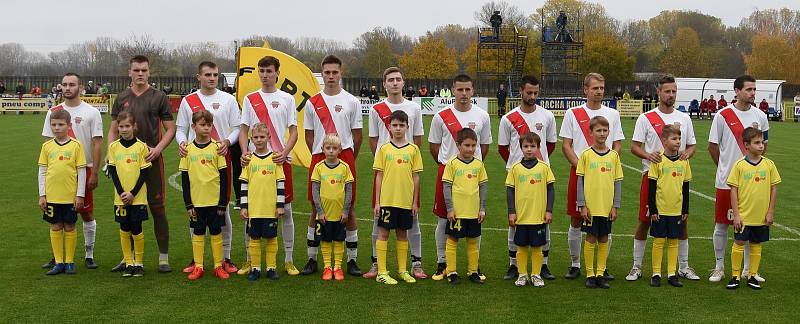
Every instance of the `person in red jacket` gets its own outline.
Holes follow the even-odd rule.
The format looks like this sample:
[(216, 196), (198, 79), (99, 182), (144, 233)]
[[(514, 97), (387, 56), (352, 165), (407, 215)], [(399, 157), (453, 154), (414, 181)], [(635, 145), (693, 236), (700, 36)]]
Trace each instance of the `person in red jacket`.
[(759, 103), (759, 109), (768, 115), (769, 105), (765, 98)]
[(712, 114), (716, 112), (717, 108), (717, 101), (715, 100), (713, 95), (710, 95), (710, 96), (707, 102), (707, 110), (709, 118), (710, 119), (712, 118)]
[(725, 100), (724, 95), (721, 95), (721, 96), (717, 104), (718, 109), (716, 110), (720, 110), (728, 105), (727, 101)]

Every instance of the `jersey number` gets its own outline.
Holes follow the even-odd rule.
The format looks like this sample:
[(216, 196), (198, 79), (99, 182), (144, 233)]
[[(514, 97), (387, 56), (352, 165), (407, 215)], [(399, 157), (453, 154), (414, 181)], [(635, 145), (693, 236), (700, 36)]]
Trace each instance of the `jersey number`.
[(383, 219), (382, 222), (388, 224), (391, 214), (389, 210), (385, 209), (382, 210), (382, 215)]
[(127, 215), (127, 208), (125, 208), (121, 206), (115, 206), (115, 216), (122, 217), (126, 217)]
[(456, 221), (454, 222), (450, 222), (450, 229), (453, 230), (457, 231), (461, 231), (462, 226), (461, 225), (461, 219), (456, 219)]
[(46, 216), (51, 218), (54, 217), (54, 207), (50, 205), (47, 206)]
[(316, 224), (316, 228), (315, 232), (317, 236), (320, 236), (321, 234), (321, 226), (323, 226), (319, 223)]
[(728, 209), (727, 214), (727, 220), (732, 222), (734, 219), (734, 214), (732, 210), (733, 209)]

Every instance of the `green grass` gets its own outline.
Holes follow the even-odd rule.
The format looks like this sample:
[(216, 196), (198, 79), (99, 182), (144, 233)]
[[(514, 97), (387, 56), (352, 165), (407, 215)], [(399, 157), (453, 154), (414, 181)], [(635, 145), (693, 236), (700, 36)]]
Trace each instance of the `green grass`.
[[(171, 228), (171, 274), (156, 273), (157, 251), (150, 220), (145, 225), (147, 274), (142, 278), (124, 279), (108, 270), (120, 259), (118, 232), (112, 216), (112, 184), (103, 176), (95, 196), (98, 231), (95, 257), (101, 268), (89, 271), (79, 262), (77, 275), (49, 277), (38, 266), (50, 258), (47, 230), (36, 205), (36, 161), (43, 115), (0, 115), (3, 151), (9, 152), (1, 171), (3, 187), (0, 202), (4, 210), (0, 256), (0, 300), (4, 301), (0, 322), (39, 322), (59, 320), (142, 321), (196, 322), (230, 318), (238, 322), (258, 320), (273, 322), (289, 320), (363, 322), (505, 322), (543, 319), (548, 322), (654, 322), (693, 322), (765, 320), (769, 322), (791, 322), (800, 303), (795, 296), (799, 282), (796, 272), (800, 236), (782, 228), (772, 227), (772, 241), (765, 245), (761, 274), (768, 280), (760, 292), (744, 288), (728, 292), (722, 283), (709, 283), (705, 277), (714, 264), (711, 236), (713, 229), (713, 202), (692, 194), (690, 224), (690, 263), (704, 278), (698, 282), (685, 281), (685, 288), (650, 288), (646, 280), (630, 283), (622, 279), (631, 266), (632, 235), (636, 222), (640, 178), (636, 171), (626, 168), (620, 217), (613, 228), (615, 233), (608, 268), (617, 278), (609, 291), (583, 289), (583, 280), (567, 280), (562, 277), (569, 263), (565, 232), (569, 224), (564, 212), (567, 166), (559, 147), (552, 160), (557, 180), (550, 267), (559, 278), (542, 289), (518, 288), (501, 279), (507, 266), (504, 166), (493, 144), (486, 162), (490, 180), (489, 212), (484, 227), (481, 264), (489, 278), (483, 287), (466, 282), (456, 287), (429, 280), (387, 288), (369, 280), (349, 277), (343, 282), (323, 282), (317, 277), (288, 277), (279, 265), (280, 281), (263, 280), (253, 283), (237, 276), (223, 282), (210, 275), (191, 283), (178, 271), (191, 257), (186, 216), (178, 190), (167, 187), (167, 207)], [(789, 228), (800, 229), (800, 203), (796, 203), (798, 177), (791, 167), (800, 150), (790, 145), (798, 131), (796, 123), (771, 123), (769, 156), (776, 161), (784, 180), (780, 187), (776, 221)], [(422, 179), (423, 256), (428, 273), (435, 267), (434, 218), (431, 213), (435, 164), (423, 144), (426, 170)], [(709, 121), (695, 122), (699, 152), (692, 161), (695, 177), (693, 190), (713, 196), (714, 169), (706, 149)], [(304, 198), (306, 184), (301, 180), (294, 184), (299, 198), (294, 205), (296, 230), (295, 259), (298, 267), (305, 263), (305, 227), (309, 206)], [(368, 218), (372, 158), (366, 140), (358, 161), (359, 181), (358, 218)], [(360, 266), (367, 269), (370, 251), (370, 221), (360, 220)], [(235, 221), (233, 260), (243, 262), (242, 221)], [(167, 176), (177, 170), (177, 151), (174, 145), (165, 150)], [(629, 140), (624, 141), (623, 163), (639, 169), (641, 164), (629, 151)], [(626, 138), (633, 133), (634, 119), (623, 120)], [(395, 269), (394, 244), (390, 242), (389, 269)], [(304, 179), (308, 171), (296, 167), (294, 179)], [(649, 276), (650, 245), (645, 258), (645, 277)], [(463, 273), (466, 258), (462, 255), (459, 267)], [(84, 257), (79, 243), (76, 259)], [(494, 133), (497, 128), (497, 118), (492, 118)], [(81, 230), (77, 242), (83, 242)]]

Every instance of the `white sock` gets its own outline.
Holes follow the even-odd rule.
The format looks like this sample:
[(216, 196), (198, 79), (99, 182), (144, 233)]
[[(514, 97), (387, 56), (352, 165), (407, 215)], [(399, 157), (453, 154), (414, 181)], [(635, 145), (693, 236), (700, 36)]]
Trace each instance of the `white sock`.
[(437, 263), (446, 263), (446, 258), (445, 253), (447, 237), (446, 232), (447, 223), (447, 219), (443, 218), (438, 218), (436, 227), (435, 232), (435, 239), (437, 254)]
[(378, 236), (379, 229), (378, 228), (378, 221), (376, 217), (373, 222), (371, 237), (372, 249), (372, 260), (375, 260), (377, 256), (376, 247), (376, 243)]
[[(313, 247), (309, 245), (307, 248), (307, 252), (309, 259), (317, 260), (318, 250), (319, 252), (319, 246)], [(315, 227), (308, 227), (307, 230), (307, 240), (310, 242), (316, 241), (315, 240)]]
[(608, 256), (610, 256), (610, 252), (612, 244), (612, 235), (610, 232), (608, 235), (607, 245), (608, 249)]
[(644, 255), (645, 253), (646, 244), (647, 240), (639, 240), (634, 238), (633, 251), (633, 266), (641, 269)]
[(542, 264), (547, 266), (548, 262), (550, 246), (550, 242), (551, 238), (550, 237), (550, 233), (549, 224), (546, 224), (545, 228), (546, 232), (546, 242), (544, 246), (543, 247), (543, 257)]
[(749, 275), (749, 269), (750, 249), (750, 243), (751, 242), (747, 241), (745, 242), (744, 253), (743, 266), (742, 268), (741, 277), (745, 278), (745, 275)]
[(678, 253), (679, 269), (686, 269), (688, 266), (689, 243), (688, 239), (687, 238), (686, 240), (678, 240)]
[(713, 237), (713, 243), (715, 255), (715, 269), (720, 270), (724, 270), (724, 260), (727, 242), (728, 237), (727, 236), (728, 224), (721, 224), (717, 223), (715, 225)]
[(421, 231), (418, 217), (413, 217), (412, 228), (408, 232), (408, 238), (410, 246), (411, 252), (411, 256), (421, 259), (422, 255)]
[[(358, 238), (357, 229), (352, 231), (348, 230), (346, 232), (346, 247), (348, 262), (351, 260), (357, 260), (358, 251), (357, 246)], [(353, 244), (353, 247), (349, 247), (350, 244)]]
[(232, 230), (232, 226), (230, 214), (230, 205), (228, 205), (225, 212), (225, 225), (221, 228), (223, 232), (221, 232), (223, 244), (223, 259), (230, 259), (231, 257)]
[(250, 237), (248, 233), (248, 223), (246, 223), (246, 225), (244, 229), (244, 245), (246, 254), (246, 258), (247, 262), (251, 262), (251, 258), (249, 250)]
[(570, 225), (567, 235), (568, 241), (569, 250), (571, 258), (571, 267), (580, 267), (581, 249), (581, 233), (580, 228), (575, 228)]
[(293, 258), (294, 236), (295, 236), (294, 227), (292, 207), (292, 203), (286, 203), (284, 206), (285, 213), (282, 219), (281, 235), (283, 240), (285, 257), (285, 262), (293, 262)]
[(512, 265), (516, 266), (517, 265), (516, 258), (517, 247), (515, 243), (514, 244), (514, 239), (516, 231), (516, 227), (509, 226), (508, 229), (507, 240), (509, 255), (509, 264)]
[(168, 261), (168, 253), (159, 253), (159, 262), (162, 263), (167, 263)]
[(93, 258), (93, 254), (95, 242), (96, 234), (96, 222), (97, 221), (93, 220), (89, 222), (83, 222), (83, 231), (85, 243), (85, 258)]

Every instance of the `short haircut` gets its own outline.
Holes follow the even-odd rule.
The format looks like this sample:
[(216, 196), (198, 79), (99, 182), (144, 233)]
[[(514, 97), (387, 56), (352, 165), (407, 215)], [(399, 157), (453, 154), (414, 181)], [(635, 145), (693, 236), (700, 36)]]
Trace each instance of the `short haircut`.
[(71, 76), (73, 76), (77, 78), (78, 82), (78, 84), (82, 84), (81, 80), (81, 76), (79, 74), (72, 72), (68, 72), (64, 74), (64, 77)]
[(525, 143), (533, 143), (538, 147), (540, 147), (541, 139), (539, 135), (533, 132), (529, 132), (520, 136), (519, 141), (520, 147)]
[(192, 124), (196, 124), (201, 119), (210, 124), (213, 124), (213, 115), (207, 110), (198, 110), (192, 114)]
[(520, 87), (521, 89), (525, 87), (528, 84), (536, 86), (540, 84), (539, 80), (534, 76), (532, 75), (526, 75), (525, 77), (524, 75), (520, 81)]
[(56, 119), (58, 120), (62, 120), (66, 121), (67, 124), (71, 124), (71, 116), (69, 112), (64, 109), (60, 109), (60, 110), (53, 111), (50, 116), (50, 120)]
[(395, 110), (397, 111), (392, 112), (389, 117), (390, 122), (396, 120), (404, 123), (407, 125), (409, 124), (408, 117), (407, 113), (401, 110)]
[(471, 139), (477, 142), (477, 134), (473, 129), (469, 128), (464, 128), (459, 131), (458, 131), (456, 140), (457, 144), (459, 144), (463, 143), (463, 141), (467, 139)]
[(744, 74), (738, 77), (734, 80), (734, 89), (738, 89), (740, 90), (744, 88), (744, 83), (747, 82), (756, 82), (756, 80), (753, 76)]
[(263, 133), (267, 135), (267, 137), (270, 137), (269, 129), (268, 125), (267, 125), (263, 123), (256, 123), (250, 130), (250, 136), (252, 139), (253, 134), (257, 133)]
[(596, 116), (592, 118), (591, 117), (589, 127), (592, 131), (595, 127), (599, 126), (603, 126), (607, 128), (609, 128), (609, 123), (608, 121), (605, 117), (601, 116)]
[(588, 73), (584, 79), (583, 83), (585, 87), (588, 87), (591, 81), (594, 80), (605, 82), (605, 80), (604, 76), (599, 73), (597, 73), (591, 72), (593, 73)]
[(670, 74), (666, 74), (659, 77), (658, 81), (658, 85), (660, 89), (664, 84), (675, 83), (676, 83), (675, 77)]
[(763, 140), (763, 132), (760, 130), (752, 127), (748, 127), (743, 131), (742, 135), (742, 139), (744, 143), (751, 143), (751, 141), (755, 138), (762, 138)]
[(212, 69), (217, 68), (217, 64), (213, 62), (209, 61), (204, 61), (198, 64), (198, 73), (200, 73), (201, 72), (203, 67), (208, 67)]
[(680, 136), (681, 132), (680, 127), (677, 126), (672, 124), (668, 124), (663, 127), (662, 132), (660, 137), (663, 139), (667, 139), (672, 135), (676, 135)]
[(136, 123), (135, 115), (129, 111), (123, 111), (118, 114), (115, 120), (119, 123), (126, 120), (130, 121), (131, 125)]
[(464, 74), (460, 74), (456, 76), (455, 76), (453, 80), (453, 84), (454, 86), (456, 82), (468, 82), (472, 83), (472, 78), (468, 75)]
[(342, 65), (342, 61), (337, 56), (333, 55), (328, 55), (322, 60), (321, 65), (321, 67), (324, 67), (324, 65), (329, 64), (337, 64), (340, 68)]
[(136, 55), (129, 60), (129, 65), (134, 63), (148, 63), (149, 65), (149, 59), (147, 56), (143, 55)]
[(402, 72), (400, 68), (396, 67), (392, 66), (394, 67), (390, 67), (384, 70), (383, 75), (383, 81), (386, 81), (386, 78), (388, 74), (395, 73), (400, 73), (402, 77)]
[(278, 58), (271, 56), (265, 56), (259, 60), (257, 66), (267, 68), (265, 67), (273, 66), (277, 72), (278, 69), (279, 71), (280, 66), (280, 62)]
[(324, 138), (323, 139), (322, 146), (331, 145), (341, 148), (342, 144), (341, 139), (337, 134), (326, 134)]

